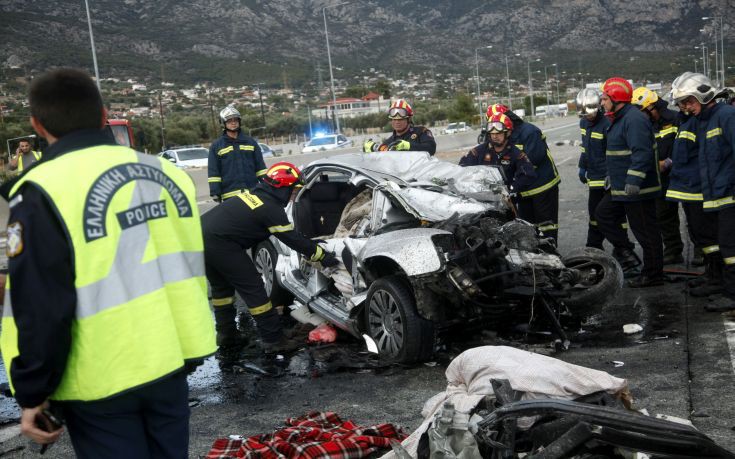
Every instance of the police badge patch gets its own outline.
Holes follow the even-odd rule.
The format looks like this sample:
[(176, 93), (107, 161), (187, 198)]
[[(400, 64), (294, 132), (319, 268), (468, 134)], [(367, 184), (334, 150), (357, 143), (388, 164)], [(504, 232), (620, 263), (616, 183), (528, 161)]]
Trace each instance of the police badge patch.
[(410, 138), (412, 139), (410, 140), (415, 140), (417, 138), (417, 134), (413, 133), (415, 134), (412, 134)]
[(24, 246), (22, 234), (23, 230), (22, 224), (19, 222), (14, 222), (9, 224), (7, 228), (7, 244), (6, 253), (9, 258), (14, 257), (22, 253)]

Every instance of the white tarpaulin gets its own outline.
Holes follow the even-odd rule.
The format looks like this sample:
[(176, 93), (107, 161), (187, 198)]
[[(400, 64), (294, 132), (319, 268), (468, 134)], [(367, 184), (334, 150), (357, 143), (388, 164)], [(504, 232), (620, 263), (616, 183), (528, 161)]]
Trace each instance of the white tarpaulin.
[[(550, 357), (506, 346), (483, 346), (465, 351), (452, 361), (445, 372), (448, 384), (445, 391), (437, 394), (426, 402), (422, 411), (424, 422), (401, 444), (415, 458), (419, 439), (431, 424), (437, 411), (449, 400), (453, 403), (457, 412), (470, 413), (486, 395), (493, 395), (491, 379), (508, 379), (513, 390), (523, 392), (522, 400), (543, 398), (570, 399), (600, 391), (605, 391), (611, 394), (623, 393), (627, 391), (627, 381), (604, 372), (575, 365)], [(395, 459), (394, 452), (389, 452), (381, 458)]]

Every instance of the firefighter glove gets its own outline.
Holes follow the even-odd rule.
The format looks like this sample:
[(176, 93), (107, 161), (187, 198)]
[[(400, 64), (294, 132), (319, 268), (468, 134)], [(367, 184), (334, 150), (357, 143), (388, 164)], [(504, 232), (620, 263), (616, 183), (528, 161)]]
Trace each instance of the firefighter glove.
[(394, 144), (392, 149), (396, 151), (409, 151), (411, 147), (410, 143), (408, 141), (404, 140), (400, 140)]
[(586, 176), (587, 172), (586, 169), (582, 168), (579, 168), (578, 174), (580, 182), (583, 184), (587, 184), (587, 180)]
[(636, 185), (629, 184), (625, 184), (625, 194), (629, 196), (635, 196), (639, 194), (640, 192), (640, 187)]
[(338, 265), (339, 261), (336, 257), (333, 252), (324, 252), (324, 257), (320, 260), (322, 265), (323, 266), (327, 268), (334, 267)]
[(363, 152), (367, 153), (377, 151), (379, 144), (371, 139), (369, 139), (363, 143)]

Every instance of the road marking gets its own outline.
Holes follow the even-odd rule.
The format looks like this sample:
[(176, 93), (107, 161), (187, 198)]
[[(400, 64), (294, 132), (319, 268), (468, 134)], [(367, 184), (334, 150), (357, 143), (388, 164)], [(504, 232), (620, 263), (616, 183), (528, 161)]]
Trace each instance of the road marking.
[(732, 368), (733, 366), (733, 373), (735, 373), (735, 320), (726, 317), (723, 320), (725, 328), (726, 341), (728, 345), (730, 353)]
[(573, 123), (565, 125), (564, 125), (552, 128), (542, 130), (544, 133), (563, 129), (569, 128), (573, 126), (578, 126), (578, 123)]
[(559, 166), (574, 158), (575, 157), (569, 157), (562, 160), (555, 164), (558, 166)]

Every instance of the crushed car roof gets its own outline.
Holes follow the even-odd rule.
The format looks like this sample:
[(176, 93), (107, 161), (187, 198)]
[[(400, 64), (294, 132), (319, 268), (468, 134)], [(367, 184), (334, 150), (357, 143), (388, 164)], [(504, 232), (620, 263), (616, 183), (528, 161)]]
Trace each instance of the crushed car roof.
[(336, 155), (314, 161), (307, 166), (338, 165), (360, 171), (370, 176), (372, 172), (382, 176), (392, 176), (410, 184), (414, 182), (432, 184), (453, 193), (459, 194), (476, 199), (480, 201), (494, 202), (507, 195), (507, 190), (504, 185), (502, 174), (498, 168), (485, 166), (476, 166), (464, 167), (432, 157), (427, 152), (382, 152), (378, 153)]

